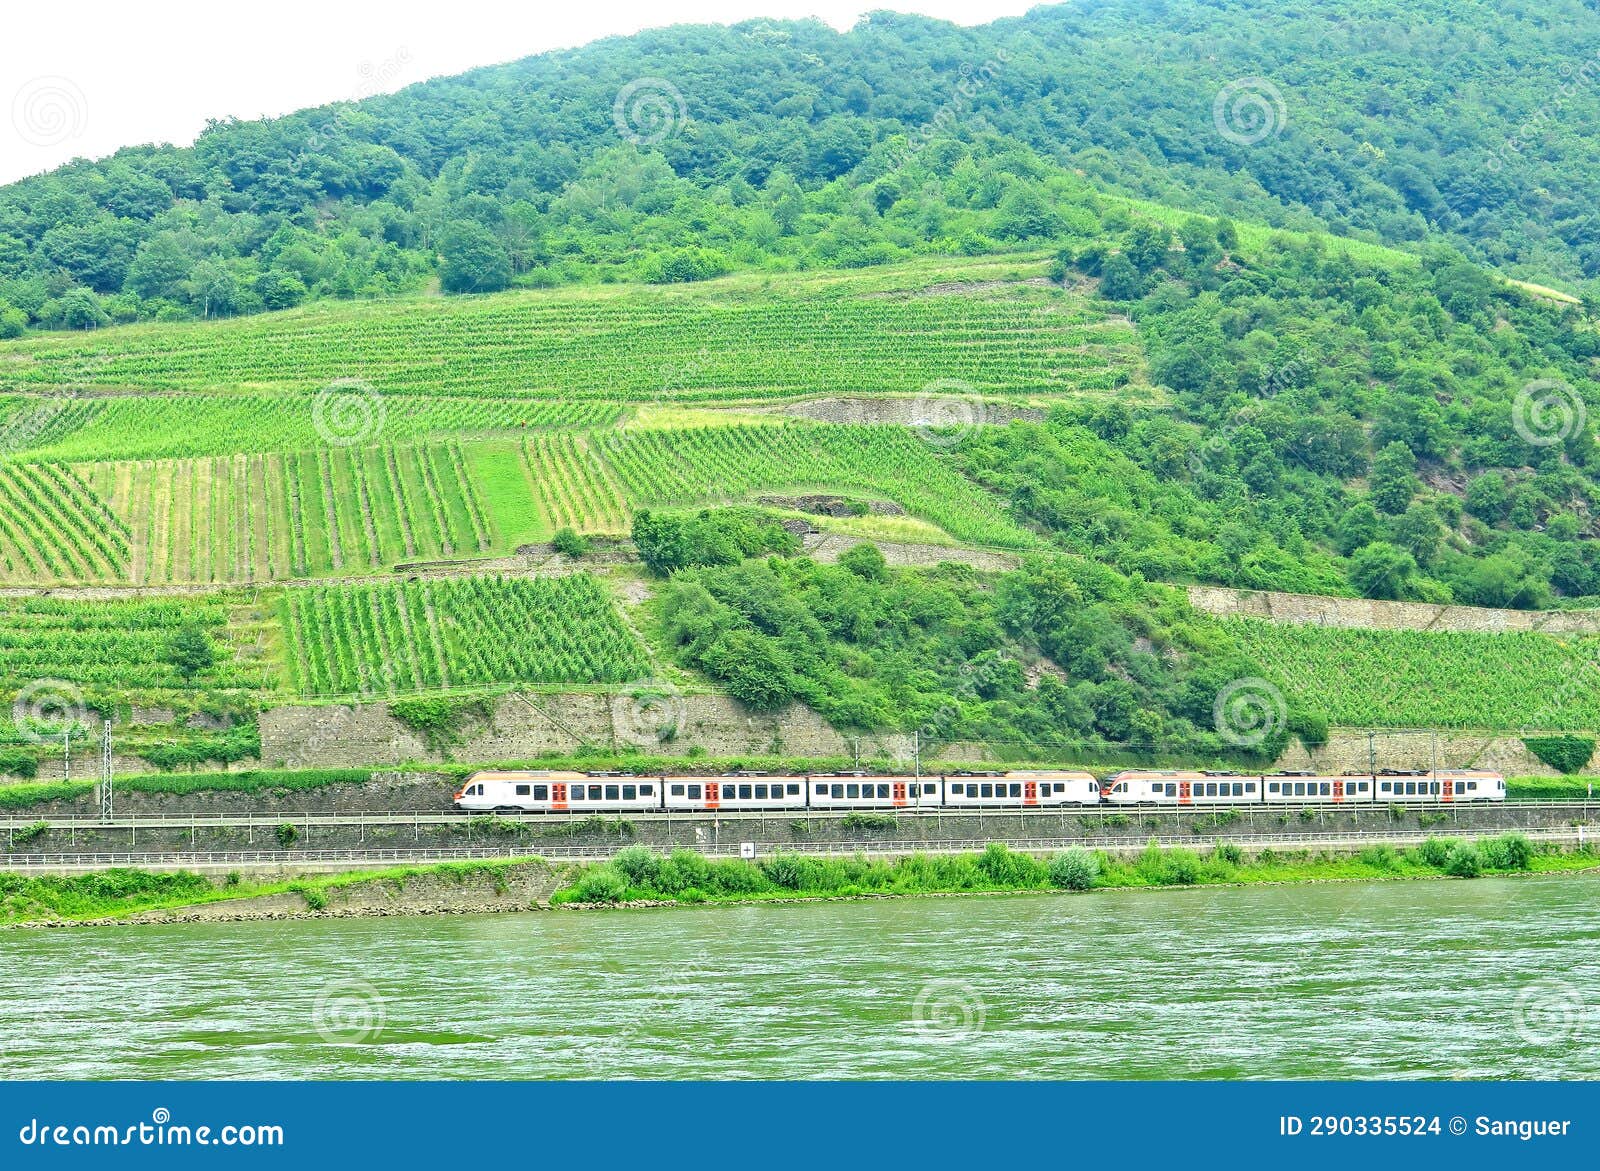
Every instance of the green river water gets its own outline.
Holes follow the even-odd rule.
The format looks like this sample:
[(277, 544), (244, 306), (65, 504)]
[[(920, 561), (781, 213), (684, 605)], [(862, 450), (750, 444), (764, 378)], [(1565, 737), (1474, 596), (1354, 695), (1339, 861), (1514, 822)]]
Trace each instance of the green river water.
[(0, 932), (0, 1076), (91, 1078), (1023, 1077), (1086, 1078), (1387, 1077), (1600, 1077), (1600, 878), (1568, 877), (852, 902), (662, 910), (208, 924)]

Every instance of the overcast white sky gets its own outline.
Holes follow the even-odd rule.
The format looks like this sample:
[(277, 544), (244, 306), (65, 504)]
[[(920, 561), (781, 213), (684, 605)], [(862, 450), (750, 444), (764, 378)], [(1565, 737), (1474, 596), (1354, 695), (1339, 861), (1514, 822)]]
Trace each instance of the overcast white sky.
[(791, 18), (815, 16), (843, 29), (874, 8), (912, 11), (971, 25), (1027, 11), (1041, 0), (577, 0), (564, 3), (470, 0), (282, 0), (248, 5), (216, 0), (67, 0), (55, 5), (8, 3), (0, 56), (0, 183), (48, 169), (76, 157), (102, 157), (122, 146), (152, 142), (190, 143), (209, 117), (269, 117), (329, 101), (359, 98), (433, 77), (647, 28), (679, 23), (730, 23), (761, 16)]

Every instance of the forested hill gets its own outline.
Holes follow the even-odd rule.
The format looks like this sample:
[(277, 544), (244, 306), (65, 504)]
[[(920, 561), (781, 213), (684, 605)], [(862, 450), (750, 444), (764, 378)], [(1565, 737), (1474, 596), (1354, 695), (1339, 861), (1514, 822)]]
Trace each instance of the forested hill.
[[(686, 280), (731, 268), (864, 265), (915, 252), (981, 252), (1052, 234), (1042, 176), (1061, 170), (1199, 211), (1409, 243), (1434, 234), (1511, 275), (1576, 288), (1600, 275), (1600, 146), (1589, 131), (1600, 119), (1600, 0), (1234, 0), (1115, 0), (1047, 8), (975, 29), (880, 12), (844, 34), (814, 22), (669, 28), (516, 62), (267, 122), (214, 123), (192, 148), (135, 148), (0, 188), (0, 335), (34, 324), (83, 328), (120, 320), (238, 315), (325, 296), (369, 296), (421, 288), (440, 276), (448, 292), (602, 279)], [(1014, 213), (995, 222), (963, 216), (1011, 198)]]

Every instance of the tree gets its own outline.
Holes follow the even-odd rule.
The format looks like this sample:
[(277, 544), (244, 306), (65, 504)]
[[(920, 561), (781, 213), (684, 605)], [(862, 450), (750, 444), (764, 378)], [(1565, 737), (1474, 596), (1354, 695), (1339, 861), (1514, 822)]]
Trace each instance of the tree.
[(192, 681), (195, 676), (213, 666), (216, 660), (215, 645), (203, 625), (189, 624), (181, 628), (170, 637), (166, 646), (166, 659), (175, 667), (186, 682)]
[(847, 550), (840, 555), (838, 563), (842, 567), (858, 577), (873, 581), (882, 581), (888, 576), (886, 560), (883, 553), (876, 545), (869, 543), (862, 543)]
[(492, 292), (507, 288), (511, 279), (511, 259), (505, 247), (496, 236), (480, 223), (468, 220), (455, 224), (442, 242), (441, 285), (446, 292), (457, 294)]
[(704, 655), (704, 664), (711, 673), (723, 681), (730, 694), (750, 707), (759, 710), (771, 710), (784, 706), (793, 698), (792, 666), (788, 656), (774, 640), (755, 631), (733, 630), (722, 636)]
[(1349, 575), (1352, 584), (1365, 597), (1377, 599), (1400, 599), (1410, 596), (1417, 569), (1416, 563), (1410, 554), (1386, 542), (1374, 542), (1360, 549), (1352, 559)]
[(1116, 254), (1106, 258), (1101, 269), (1100, 292), (1105, 298), (1116, 301), (1135, 300), (1143, 295), (1144, 282), (1134, 264), (1124, 255)]
[(1415, 475), (1416, 457), (1405, 443), (1394, 441), (1385, 446), (1373, 460), (1370, 491), (1371, 497), (1377, 508), (1386, 513), (1396, 516), (1406, 510), (1419, 486)]

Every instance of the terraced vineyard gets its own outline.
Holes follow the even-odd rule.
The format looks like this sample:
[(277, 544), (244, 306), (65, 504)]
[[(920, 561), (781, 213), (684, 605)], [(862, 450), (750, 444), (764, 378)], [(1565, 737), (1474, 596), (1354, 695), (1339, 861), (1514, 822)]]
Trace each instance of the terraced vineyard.
[(939, 460), (934, 448), (910, 429), (889, 425), (844, 425), (795, 423), (781, 426), (708, 427), (677, 430), (623, 430), (607, 443), (607, 458), (631, 505), (689, 505), (744, 497), (763, 490), (845, 489), (886, 497), (964, 541), (1015, 547), (1026, 545), (1029, 537), (1009, 520), (1000, 502)]
[(110, 512), (72, 469), (53, 463), (0, 465), (0, 580), (40, 582), (114, 580), (123, 576), (128, 565), (131, 533), (125, 522)]
[(568, 526), (585, 533), (605, 534), (626, 532), (630, 524), (630, 514), (621, 488), (610, 471), (594, 453), (590, 440), (572, 435), (551, 435), (528, 440), (522, 447), (523, 460), (541, 511), (551, 529)]
[[(480, 298), (332, 304), (232, 321), (128, 327), (81, 337), (32, 338), (0, 347), (0, 390), (107, 387), (190, 392), (311, 392), (339, 379), (363, 379), (386, 396), (590, 399), (624, 402), (670, 397), (693, 400), (831, 393), (916, 392), (932, 381), (960, 380), (980, 391), (1011, 395), (1108, 391), (1140, 378), (1135, 336), (1127, 321), (1109, 317), (1081, 294), (1022, 280), (1044, 271), (1039, 261), (1019, 259), (1006, 262), (918, 264), (856, 276), (787, 277), (778, 291), (767, 277), (740, 276), (691, 288), (609, 287), (506, 294)], [(101, 457), (124, 429), (147, 445), (119, 453), (145, 456), (207, 454), (295, 445), (267, 404), (264, 440), (250, 432), (256, 404), (224, 421), (217, 440), (251, 445), (208, 450), (173, 449), (205, 440), (193, 417), (161, 443), (160, 413), (185, 407), (135, 404), (81, 408), (108, 416), (84, 425), (85, 438), (74, 443), (63, 430), (47, 450), (64, 458)], [(501, 401), (475, 427), (515, 425), (515, 408)], [(946, 284), (965, 279), (972, 288), (953, 296)], [(459, 430), (428, 420), (428, 430)]]
[(451, 436), (523, 436), (529, 432), (555, 428), (603, 426), (617, 420), (621, 408), (603, 403), (381, 394), (353, 385), (342, 385), (321, 396), (298, 393), (214, 395), (202, 394), (115, 395), (26, 401), (14, 395), (12, 408), (22, 418), (36, 416), (44, 422), (26, 443), (13, 445), (33, 457), (70, 461), (170, 458), (300, 450), (375, 442), (404, 443)]
[(391, 694), (419, 689), (516, 682), (584, 685), (625, 683), (650, 673), (645, 651), (621, 623), (608, 591), (591, 575), (581, 574), (558, 578), (526, 579), (475, 578), (350, 586), (304, 587), (288, 590), (285, 604), (294, 686), (304, 695)]
[(1562, 639), (1542, 634), (1376, 630), (1282, 624), (1239, 617), (1224, 624), (1245, 649), (1267, 668), (1269, 679), (1291, 699), (1326, 714), (1332, 724), (1354, 727), (1451, 727), (1514, 730), (1588, 731), (1600, 725), (1600, 638)]
[(276, 672), (269, 663), (236, 654), (230, 631), (230, 602), (222, 597), (88, 602), (44, 597), (0, 598), (0, 679), (5, 680), (8, 693), (35, 681), (62, 681), (84, 689), (147, 693), (190, 688), (167, 657), (167, 642), (183, 627), (198, 626), (208, 631), (218, 646), (218, 663), (195, 678), (193, 686), (216, 690), (263, 691), (277, 688)]
[(360, 573), (414, 559), (478, 556), (495, 542), (490, 523), (459, 443), (435, 443), (364, 448), (336, 448), (294, 453), (89, 464), (78, 469), (84, 480), (108, 503), (131, 537), (130, 579), (138, 584), (254, 582), (331, 573)]

